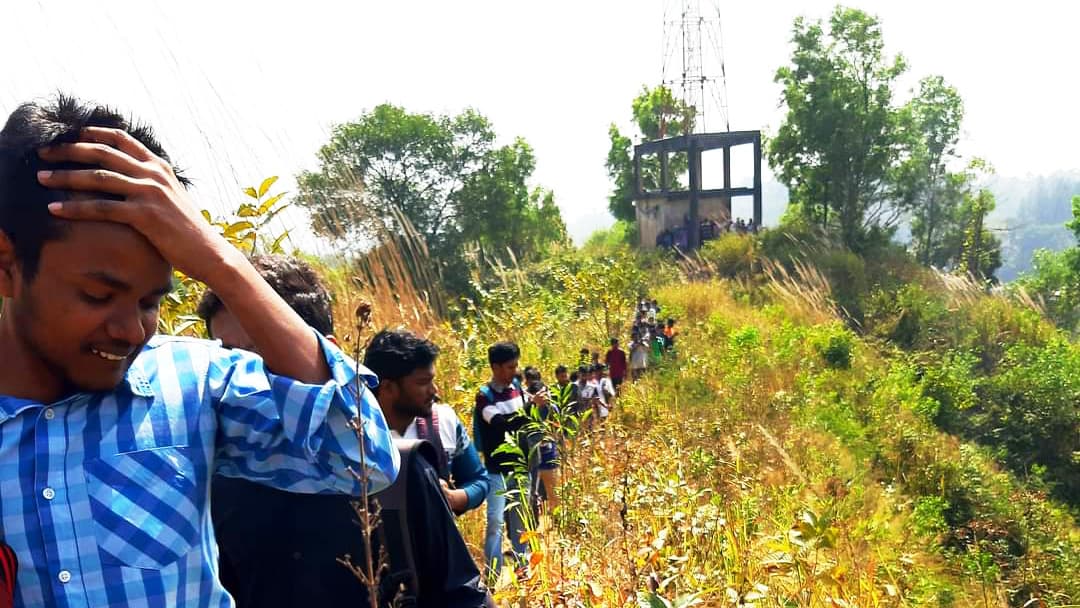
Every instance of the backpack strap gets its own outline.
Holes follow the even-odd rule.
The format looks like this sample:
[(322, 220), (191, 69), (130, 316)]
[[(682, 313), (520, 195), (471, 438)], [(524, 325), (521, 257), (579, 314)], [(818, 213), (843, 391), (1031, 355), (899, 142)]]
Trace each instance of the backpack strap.
[[(485, 448), (483, 444), (481, 429), (480, 425), (482, 420), (482, 408), (479, 402), (474, 407), (472, 425), (473, 442), (479, 452), (484, 452)], [(488, 403), (493, 403), (494, 399), (494, 392), (486, 382), (479, 390), (480, 394), (486, 399)]]
[(434, 406), (428, 416), (420, 417), (416, 419), (418, 439), (429, 441), (435, 449), (437, 458), (436, 469), (440, 478), (446, 481), (450, 480), (450, 472), (449, 459), (442, 439), (437, 411)]

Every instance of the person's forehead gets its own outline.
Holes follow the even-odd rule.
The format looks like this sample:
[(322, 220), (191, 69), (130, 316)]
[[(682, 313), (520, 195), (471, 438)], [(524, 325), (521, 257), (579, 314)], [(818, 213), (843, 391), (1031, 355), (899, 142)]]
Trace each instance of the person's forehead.
[(166, 287), (171, 280), (171, 267), (145, 238), (132, 228), (118, 223), (81, 221), (68, 222), (61, 237), (42, 244), (41, 271), (86, 279), (108, 277), (140, 289)]

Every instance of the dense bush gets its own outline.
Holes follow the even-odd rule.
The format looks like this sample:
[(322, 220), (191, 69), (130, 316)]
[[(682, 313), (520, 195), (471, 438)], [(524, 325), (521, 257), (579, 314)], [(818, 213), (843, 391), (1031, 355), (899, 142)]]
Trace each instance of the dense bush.
[(755, 240), (749, 235), (742, 235), (734, 233), (724, 235), (717, 239), (706, 242), (700, 251), (700, 256), (714, 271), (717, 276), (724, 278), (733, 278), (750, 276), (755, 260)]

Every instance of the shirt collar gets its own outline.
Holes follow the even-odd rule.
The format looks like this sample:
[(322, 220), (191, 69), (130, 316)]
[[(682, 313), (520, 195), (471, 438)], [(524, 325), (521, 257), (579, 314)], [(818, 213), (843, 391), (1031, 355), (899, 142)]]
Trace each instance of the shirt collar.
[[(134, 364), (128, 371), (120, 384), (115, 388), (113, 392), (125, 391), (135, 396), (150, 398), (154, 396), (153, 388), (147, 379), (144, 372)], [(37, 407), (46, 407), (46, 405), (36, 401), (4, 395), (0, 395), (0, 424), (19, 415), (26, 410)], [(67, 401), (80, 394), (74, 394), (61, 401)]]

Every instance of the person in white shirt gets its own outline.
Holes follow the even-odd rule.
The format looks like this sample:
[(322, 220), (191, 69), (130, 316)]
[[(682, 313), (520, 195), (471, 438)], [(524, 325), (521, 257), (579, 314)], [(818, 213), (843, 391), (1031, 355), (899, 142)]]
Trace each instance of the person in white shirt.
[(642, 376), (648, 367), (649, 349), (646, 339), (637, 336), (631, 341), (630, 352), (630, 372), (631, 380), (636, 381)]

